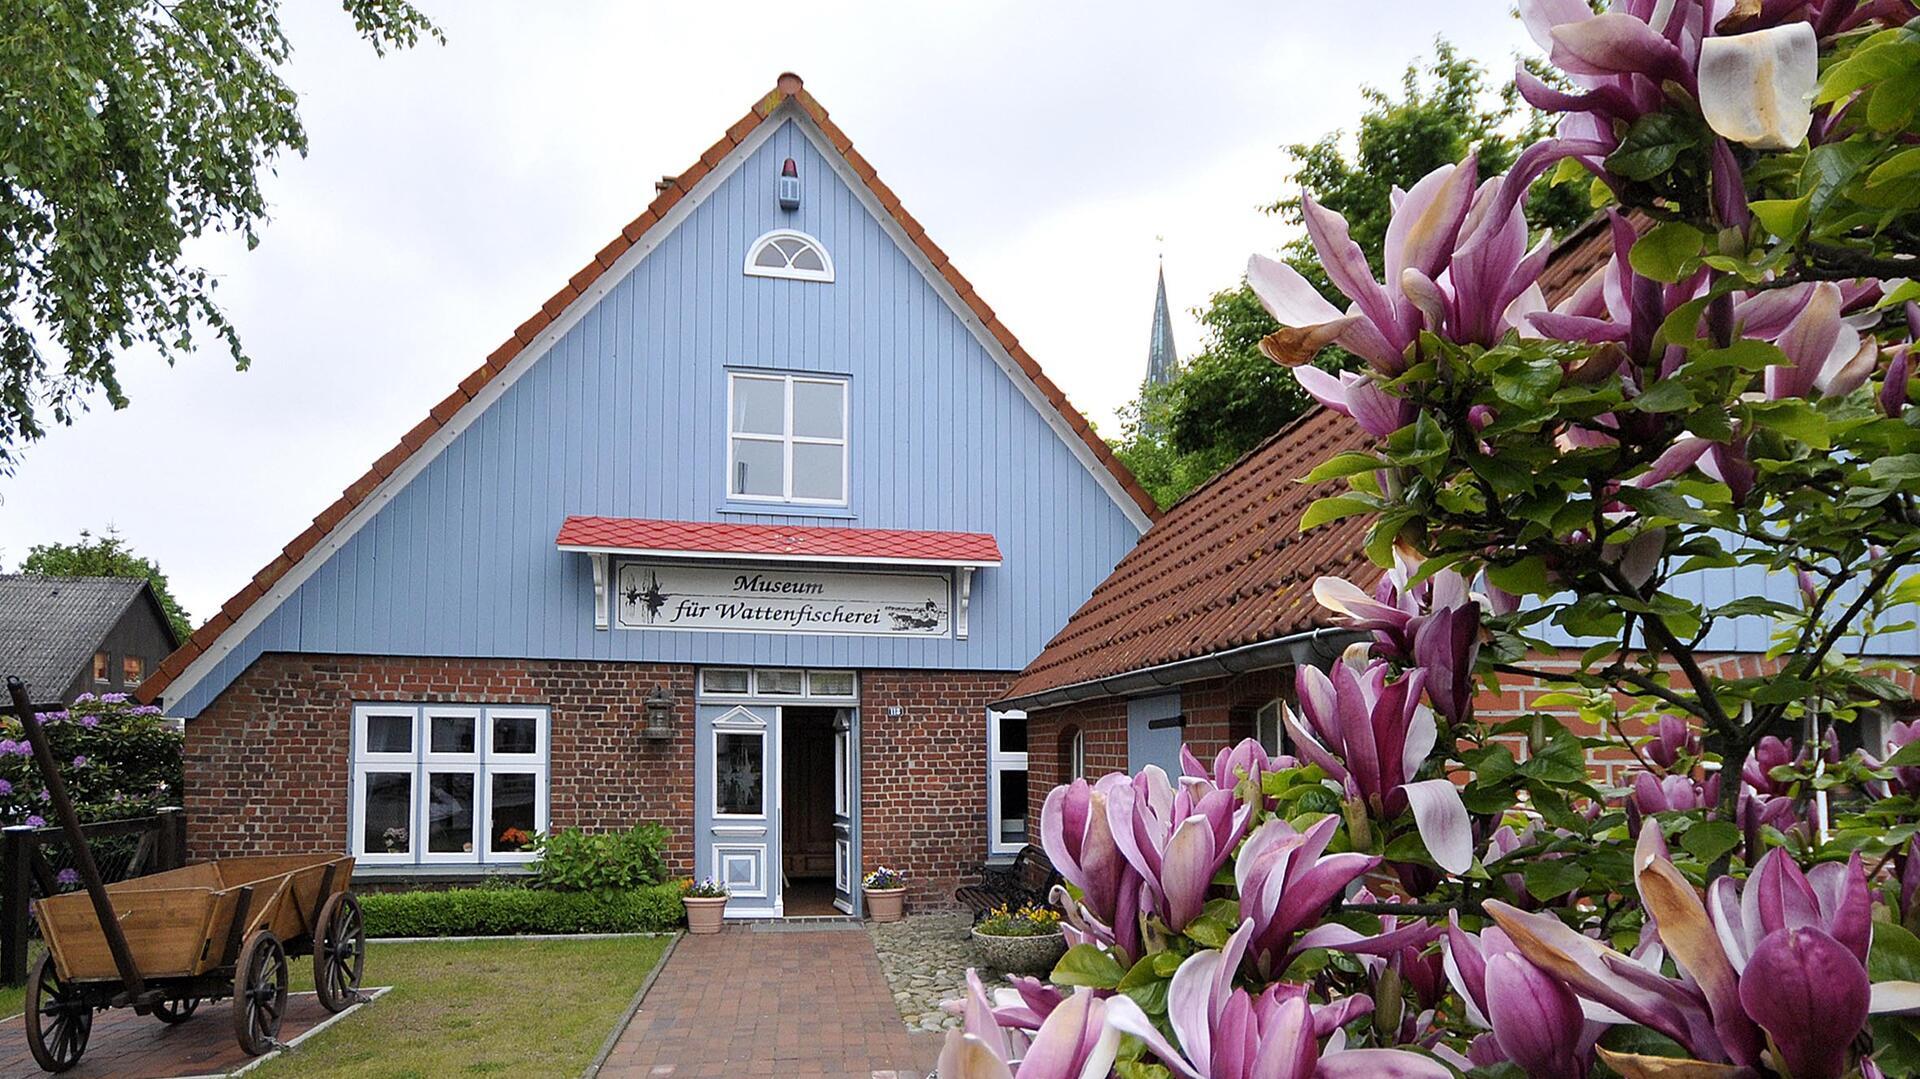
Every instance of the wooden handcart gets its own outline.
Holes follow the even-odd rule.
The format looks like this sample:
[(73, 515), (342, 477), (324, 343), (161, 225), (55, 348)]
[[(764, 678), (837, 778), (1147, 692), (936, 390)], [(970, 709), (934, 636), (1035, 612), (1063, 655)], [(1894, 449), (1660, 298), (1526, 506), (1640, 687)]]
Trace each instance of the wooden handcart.
[(317, 996), (323, 1006), (336, 1014), (358, 1000), (365, 957), (365, 930), (359, 903), (348, 887), (355, 859), (342, 855), (241, 857), (197, 864), (108, 885), (102, 883), (24, 686), (10, 677), (8, 690), (45, 778), (86, 890), (37, 900), (32, 905), (48, 950), (30, 972), (24, 1017), (30, 1049), (40, 1067), (54, 1073), (74, 1067), (85, 1050), (97, 1009), (128, 1007), (169, 1024), (186, 1021), (202, 1003), (231, 998), (234, 1033), (242, 1049), (255, 1056), (273, 1049), (286, 1010), (289, 958), (312, 954)]

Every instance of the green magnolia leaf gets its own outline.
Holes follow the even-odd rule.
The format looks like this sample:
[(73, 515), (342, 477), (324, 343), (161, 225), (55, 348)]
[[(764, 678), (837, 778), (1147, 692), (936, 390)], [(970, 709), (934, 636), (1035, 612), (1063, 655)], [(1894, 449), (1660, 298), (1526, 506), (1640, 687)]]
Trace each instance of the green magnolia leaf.
[(1187, 937), (1208, 948), (1222, 948), (1238, 926), (1238, 917), (1231, 920), (1209, 913), (1193, 919), (1187, 926), (1184, 932)]
[(1909, 767), (1920, 766), (1920, 740), (1916, 740), (1903, 746), (1890, 757), (1881, 763), (1886, 767)]
[(1740, 829), (1731, 823), (1716, 821), (1707, 821), (1695, 825), (1687, 830), (1680, 839), (1680, 846), (1703, 863), (1710, 863), (1735, 847), (1742, 840)]
[(1817, 450), (1832, 448), (1827, 420), (1805, 400), (1794, 399), (1757, 403), (1751, 406), (1751, 413), (1755, 421), (1788, 437), (1796, 439)]
[(1171, 1079), (1172, 1073), (1163, 1064), (1145, 1063), (1136, 1060), (1116, 1063), (1115, 1072), (1118, 1079)]
[(1090, 943), (1076, 945), (1069, 949), (1053, 969), (1051, 980), (1057, 984), (1105, 989), (1115, 989), (1128, 972), (1111, 954)]
[(1155, 972), (1155, 955), (1145, 956), (1133, 966), (1115, 987), (1123, 991), (1153, 982), (1164, 980), (1165, 976)]
[(1673, 112), (1657, 112), (1645, 115), (1634, 122), (1616, 150), (1604, 162), (1606, 169), (1613, 174), (1635, 181), (1647, 181), (1671, 170), (1682, 154), (1696, 147), (1699, 139), (1696, 128)]
[(1868, 473), (1874, 480), (1901, 482), (1920, 477), (1920, 454), (1903, 454), (1876, 459), (1868, 466)]
[(1704, 249), (1706, 238), (1699, 230), (1683, 222), (1669, 221), (1657, 225), (1639, 238), (1629, 252), (1629, 264), (1642, 276), (1668, 283), (1677, 282), (1688, 271)]
[(1792, 199), (1755, 200), (1749, 204), (1754, 215), (1768, 232), (1781, 239), (1789, 239), (1799, 236), (1805, 229), (1809, 220), (1810, 198), (1803, 196)]
[(1885, 80), (1873, 89), (1867, 105), (1866, 118), (1869, 125), (1880, 132), (1892, 132), (1907, 126), (1920, 106), (1920, 70), (1911, 68)]
[(1870, 163), (1877, 151), (1872, 145), (1853, 141), (1843, 141), (1815, 147), (1809, 151), (1802, 168), (1800, 183), (1803, 194), (1808, 200), (1808, 214), (1811, 219), (1820, 220), (1845, 186), (1853, 180), (1860, 170)]
[(1517, 595), (1547, 595), (1554, 589), (1548, 583), (1545, 562), (1537, 556), (1531, 556), (1515, 562), (1501, 565), (1489, 565), (1486, 570), (1487, 579), (1499, 588)]
[(1665, 379), (1657, 382), (1633, 401), (1634, 409), (1645, 412), (1676, 412), (1693, 407), (1696, 403), (1696, 398), (1687, 384), (1676, 379)]
[(1373, 499), (1352, 495), (1326, 497), (1315, 501), (1302, 516), (1300, 531), (1304, 532), (1324, 524), (1361, 514), (1373, 512), (1378, 508)]
[(1892, 923), (1876, 923), (1873, 928), (1873, 936), (1868, 959), (1869, 974), (1872, 981), (1920, 981), (1920, 939), (1902, 926)]
[(1898, 152), (1874, 168), (1867, 178), (1867, 187), (1873, 188), (1920, 173), (1920, 146)]
[(1553, 859), (1539, 861), (1529, 864), (1523, 872), (1524, 885), (1529, 893), (1536, 899), (1544, 902), (1576, 890), (1588, 880), (1588, 870), (1570, 859)]
[(1318, 483), (1371, 471), (1384, 467), (1385, 463), (1378, 455), (1356, 451), (1344, 451), (1313, 469), (1302, 482)]

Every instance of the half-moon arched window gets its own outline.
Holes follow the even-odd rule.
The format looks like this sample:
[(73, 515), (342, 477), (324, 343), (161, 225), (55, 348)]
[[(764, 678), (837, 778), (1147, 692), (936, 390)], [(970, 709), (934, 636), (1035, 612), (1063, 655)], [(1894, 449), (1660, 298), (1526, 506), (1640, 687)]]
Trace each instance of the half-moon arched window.
[(750, 246), (743, 271), (749, 275), (827, 282), (835, 280), (830, 255), (817, 239), (796, 230), (781, 229), (765, 233)]

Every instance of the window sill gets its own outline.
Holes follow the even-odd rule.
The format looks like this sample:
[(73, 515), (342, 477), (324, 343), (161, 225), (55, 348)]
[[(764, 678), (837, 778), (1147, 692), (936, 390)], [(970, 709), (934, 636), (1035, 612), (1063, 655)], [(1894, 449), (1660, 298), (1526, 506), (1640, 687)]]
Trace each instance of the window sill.
[(843, 520), (858, 520), (857, 514), (842, 506), (812, 506), (770, 502), (766, 503), (727, 503), (715, 509), (716, 514), (791, 516)]
[(356, 865), (353, 875), (356, 879), (433, 878), (461, 879), (466, 878), (480, 879), (490, 876), (523, 877), (532, 875), (531, 863), (419, 863)]

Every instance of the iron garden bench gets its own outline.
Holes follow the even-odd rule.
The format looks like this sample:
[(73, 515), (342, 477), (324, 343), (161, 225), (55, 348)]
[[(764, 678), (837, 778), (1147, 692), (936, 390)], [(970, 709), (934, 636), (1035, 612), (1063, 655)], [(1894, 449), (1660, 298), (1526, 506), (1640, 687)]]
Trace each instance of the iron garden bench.
[(982, 866), (983, 879), (980, 884), (962, 886), (955, 891), (956, 900), (972, 911), (976, 924), (990, 911), (1001, 906), (1016, 908), (1024, 904), (1044, 905), (1053, 886), (1061, 882), (1061, 878), (1040, 846), (1029, 844), (1020, 851), (1011, 863), (1003, 865), (986, 864)]

